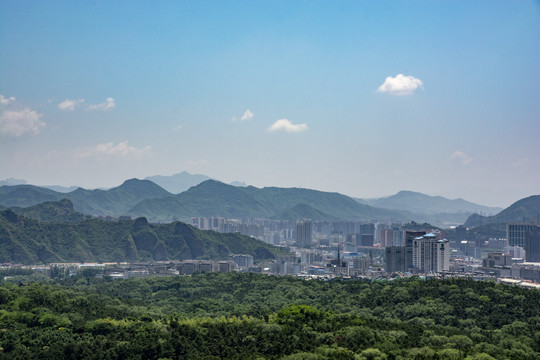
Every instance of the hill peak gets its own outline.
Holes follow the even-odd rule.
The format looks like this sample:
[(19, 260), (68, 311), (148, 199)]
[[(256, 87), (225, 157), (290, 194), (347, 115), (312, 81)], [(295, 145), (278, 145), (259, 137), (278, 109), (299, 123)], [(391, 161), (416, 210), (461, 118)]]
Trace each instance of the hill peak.
[(123, 182), (123, 183), (115, 189), (124, 189), (130, 191), (148, 191), (168, 193), (167, 191), (158, 185), (153, 182), (149, 180), (144, 180), (133, 178)]

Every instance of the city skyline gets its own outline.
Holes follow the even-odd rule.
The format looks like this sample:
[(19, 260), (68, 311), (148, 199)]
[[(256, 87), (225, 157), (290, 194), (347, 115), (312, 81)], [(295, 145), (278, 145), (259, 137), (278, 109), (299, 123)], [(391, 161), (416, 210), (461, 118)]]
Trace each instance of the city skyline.
[(338, 192), (361, 199), (388, 196), (403, 190), (463, 199), (484, 205), (505, 207), (520, 199), (540, 192), (539, 122), (540, 64), (540, 7), (537, 2), (486, 1), (338, 2), (307, 1), (213, 2), (70, 2), (66, 1), (30, 2), (0, 0), (0, 151), (0, 179), (19, 178), (36, 185), (75, 185), (88, 188), (115, 187), (127, 179), (187, 172), (202, 174), (225, 182), (242, 181), (255, 186), (301, 187)]

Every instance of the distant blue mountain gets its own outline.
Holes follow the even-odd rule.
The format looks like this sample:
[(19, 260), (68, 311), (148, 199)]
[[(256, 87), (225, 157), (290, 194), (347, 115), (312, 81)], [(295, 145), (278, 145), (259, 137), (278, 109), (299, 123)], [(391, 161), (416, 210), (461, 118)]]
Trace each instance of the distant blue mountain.
[(172, 196), (173, 195), (153, 182), (146, 180), (131, 179), (126, 181), (120, 186), (106, 190), (97, 189), (95, 190), (88, 190), (81, 188), (75, 190), (68, 193), (62, 193), (47, 188), (30, 185), (0, 186), (0, 205), (7, 207), (30, 207), (44, 202), (59, 201), (65, 198), (71, 201), (75, 210), (90, 215), (103, 215), (118, 216), (122, 215), (142, 200), (153, 198)]
[(493, 207), (489, 207), (477, 204), (461, 199), (456, 199), (452, 200), (439, 196), (431, 196), (417, 192), (409, 191), (401, 191), (396, 194), (391, 196), (373, 199), (356, 199), (361, 203), (377, 207), (399, 210), (405, 210), (420, 214), (431, 215), (442, 213), (467, 213), (471, 214), (477, 212), (494, 214), (500, 212), (503, 208)]
[(195, 186), (211, 178), (205, 175), (195, 174), (191, 174), (185, 171), (169, 176), (163, 176), (159, 175), (147, 177), (144, 179), (151, 181), (160, 186), (164, 189), (173, 194), (178, 194), (187, 190), (193, 186)]

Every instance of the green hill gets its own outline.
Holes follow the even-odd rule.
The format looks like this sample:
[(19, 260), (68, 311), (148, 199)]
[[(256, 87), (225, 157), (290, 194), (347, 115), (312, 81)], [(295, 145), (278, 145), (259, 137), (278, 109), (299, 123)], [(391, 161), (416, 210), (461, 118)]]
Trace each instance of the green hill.
[(122, 215), (142, 200), (147, 199), (171, 196), (173, 195), (151, 181), (145, 180), (132, 179), (125, 181), (121, 186), (106, 190), (88, 190), (81, 188), (68, 193), (62, 193), (42, 187), (27, 185), (5, 186), (0, 187), (0, 204), (6, 207), (27, 207), (36, 205), (40, 203), (54, 201), (59, 201), (65, 198), (70, 200), (73, 204), (75, 210), (82, 213), (90, 215), (101, 215), (118, 216)]
[(123, 214), (142, 200), (147, 199), (171, 196), (171, 194), (159, 186), (150, 181), (146, 180), (131, 179), (126, 181), (120, 186), (107, 190), (88, 190), (80, 188), (70, 193), (63, 195), (72, 201), (76, 210), (83, 213), (93, 215), (103, 215), (118, 216)]
[(46, 188), (30, 185), (12, 185), (14, 186), (5, 185), (0, 187), (0, 204), (6, 207), (27, 207), (50, 201), (59, 201), (66, 196), (63, 194)]
[(11, 208), (18, 214), (42, 222), (74, 223), (83, 222), (81, 221), (89, 220), (90, 217), (74, 210), (72, 202), (68, 199), (64, 199), (60, 201), (48, 202), (41, 203), (30, 207), (22, 208), (15, 207)]
[(367, 220), (379, 217), (390, 217), (400, 219), (411, 220), (402, 212), (376, 208), (360, 203), (342, 194), (297, 188), (286, 188), (268, 187), (260, 189), (252, 186), (246, 187), (237, 187), (212, 180), (208, 180), (176, 196), (158, 199), (148, 199), (141, 202), (126, 213), (132, 216), (144, 216), (153, 221), (170, 221), (176, 218), (187, 219), (193, 216), (216, 217), (236, 217), (277, 218), (294, 214), (297, 218), (308, 218), (315, 214), (318, 217), (328, 219), (363, 219)]
[(504, 224), (513, 222), (520, 223), (538, 222), (538, 218), (540, 213), (540, 195), (534, 195), (520, 200), (493, 216), (483, 216), (476, 214), (471, 215), (464, 224), (465, 227), (476, 227), (488, 224)]
[(210, 231), (202, 231), (180, 222), (161, 225), (149, 224), (144, 217), (131, 221), (109, 222), (93, 219), (77, 223), (50, 223), (40, 222), (20, 215), (9, 209), (0, 213), (0, 262), (11, 262), (28, 264), (58, 262), (87, 262), (175, 260), (194, 259), (222, 259), (233, 253), (251, 254), (256, 259), (272, 258), (279, 254), (287, 253), (283, 250), (249, 237), (235, 234), (223, 234)]
[(285, 220), (293, 220), (307, 218), (314, 220), (332, 220), (337, 218), (316, 209), (308, 205), (304, 204), (298, 204), (288, 209), (273, 217), (276, 219)]

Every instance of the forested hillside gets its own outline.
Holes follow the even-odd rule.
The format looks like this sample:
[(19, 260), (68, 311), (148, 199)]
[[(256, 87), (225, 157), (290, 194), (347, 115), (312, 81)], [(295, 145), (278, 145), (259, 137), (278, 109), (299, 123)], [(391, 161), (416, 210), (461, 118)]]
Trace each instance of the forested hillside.
[(144, 217), (134, 220), (113, 222), (94, 219), (71, 223), (40, 222), (20, 215), (9, 209), (0, 212), (0, 262), (30, 264), (58, 262), (104, 262), (203, 259), (222, 260), (235, 253), (249, 254), (258, 260), (273, 258), (280, 254), (288, 254), (285, 250), (273, 246), (252, 238), (238, 234), (228, 234), (200, 230), (181, 222), (166, 224), (150, 224)]
[(208, 274), (120, 281), (91, 278), (69, 278), (54, 284), (24, 283), (18, 285), (4, 282), (0, 287), (0, 358), (49, 359), (332, 359), (538, 359), (540, 348), (540, 292), (488, 282), (452, 279), (427, 281), (413, 278), (388, 282), (345, 280), (327, 282), (302, 280), (290, 277), (271, 277), (253, 274)]
[(534, 195), (515, 202), (510, 206), (494, 216), (483, 216), (476, 214), (471, 215), (464, 224), (465, 227), (477, 227), (488, 224), (505, 224), (510, 222), (519, 223), (534, 223), (539, 221), (540, 207), (540, 195)]
[(392, 217), (409, 220), (415, 216), (407, 212), (377, 208), (362, 204), (343, 194), (299, 188), (282, 188), (272, 187), (258, 188), (251, 186), (243, 188), (225, 184), (214, 180), (208, 180), (174, 197), (148, 199), (141, 201), (126, 214), (134, 216), (145, 216), (151, 221), (167, 222), (176, 217), (184, 219), (194, 216), (217, 217), (231, 217), (240, 218), (244, 217), (265, 218), (303, 218), (312, 216), (316, 219), (371, 219), (377, 217)]

